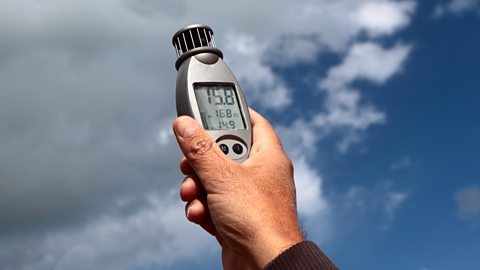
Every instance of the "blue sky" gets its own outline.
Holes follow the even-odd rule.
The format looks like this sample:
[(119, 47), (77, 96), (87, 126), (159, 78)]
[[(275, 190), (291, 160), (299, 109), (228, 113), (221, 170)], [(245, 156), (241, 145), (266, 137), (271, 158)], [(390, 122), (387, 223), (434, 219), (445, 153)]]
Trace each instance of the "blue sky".
[(182, 178), (178, 170), (179, 151), (171, 132), (171, 124), (174, 118), (175, 53), (170, 41), (171, 35), (181, 27), (193, 23), (207, 23), (214, 29), (217, 44), (240, 81), (251, 106), (266, 116), (276, 127), (295, 166), (300, 217), (308, 237), (317, 243), (343, 269), (409, 269), (414, 270), (479, 269), (480, 231), (480, 123), (478, 64), (480, 57), (480, 0), (413, 1), (374, 0), (298, 1), (208, 1), (199, 6), (196, 1), (113, 0), (99, 1), (44, 0), (40, 1), (2, 1), (0, 8), (0, 269), (220, 269), (220, 250), (213, 239), (185, 220), (177, 189)]

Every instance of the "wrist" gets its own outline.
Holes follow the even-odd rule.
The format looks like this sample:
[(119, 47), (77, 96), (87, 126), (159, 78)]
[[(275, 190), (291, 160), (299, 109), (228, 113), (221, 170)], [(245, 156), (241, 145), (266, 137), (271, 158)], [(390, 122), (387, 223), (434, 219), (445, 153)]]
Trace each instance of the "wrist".
[(257, 233), (257, 237), (252, 243), (253, 245), (249, 247), (250, 253), (255, 266), (259, 269), (262, 269), (266, 266), (273, 260), (286, 250), (295, 245), (303, 241), (304, 241), (303, 235), (301, 233), (298, 229), (294, 229), (286, 234), (262, 233)]

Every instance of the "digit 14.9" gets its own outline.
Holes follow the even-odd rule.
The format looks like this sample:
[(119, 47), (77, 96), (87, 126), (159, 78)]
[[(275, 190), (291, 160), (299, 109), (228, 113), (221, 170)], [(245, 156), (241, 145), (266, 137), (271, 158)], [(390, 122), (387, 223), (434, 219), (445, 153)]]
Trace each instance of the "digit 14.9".
[(235, 123), (234, 121), (219, 121), (219, 127), (222, 128), (230, 129), (234, 129), (236, 128)]

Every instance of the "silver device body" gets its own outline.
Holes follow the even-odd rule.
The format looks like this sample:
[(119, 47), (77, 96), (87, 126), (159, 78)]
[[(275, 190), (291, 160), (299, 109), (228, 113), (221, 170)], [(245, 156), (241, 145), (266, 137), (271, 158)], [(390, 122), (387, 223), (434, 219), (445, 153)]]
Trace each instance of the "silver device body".
[[(214, 47), (213, 32), (208, 26), (200, 25), (192, 25), (179, 30), (174, 36), (172, 40), (178, 55), (176, 66), (178, 70), (176, 88), (176, 106), (178, 116), (185, 115), (191, 116), (199, 122), (227, 156), (237, 162), (243, 162), (248, 158), (252, 143), (252, 128), (247, 103), (240, 86), (230, 69), (223, 61), (221, 51)], [(187, 40), (190, 35), (191, 43)]]

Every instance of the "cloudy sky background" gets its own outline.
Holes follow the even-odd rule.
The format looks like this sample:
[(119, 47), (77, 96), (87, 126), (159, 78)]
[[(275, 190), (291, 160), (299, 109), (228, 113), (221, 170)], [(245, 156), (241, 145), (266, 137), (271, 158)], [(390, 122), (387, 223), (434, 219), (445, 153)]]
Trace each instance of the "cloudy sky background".
[(269, 118), (278, 130), (295, 165), (300, 215), (309, 238), (315, 241), (344, 269), (479, 269), (480, 263), (477, 253), (480, 248), (480, 144), (478, 63), (480, 59), (480, 0), (418, 1), (371, 0), (225, 1), (192, 1), (116, 0), (94, 1), (37, 0), (0, 1), (0, 269), (220, 269), (220, 250), (214, 240), (185, 220), (177, 189), (183, 177), (178, 172), (179, 151), (170, 130), (174, 117), (175, 53), (171, 43), (171, 35), (181, 27), (194, 23), (208, 24), (214, 29), (217, 44), (242, 85), (250, 105)]

